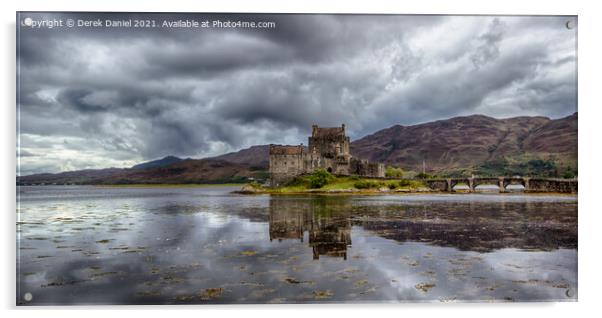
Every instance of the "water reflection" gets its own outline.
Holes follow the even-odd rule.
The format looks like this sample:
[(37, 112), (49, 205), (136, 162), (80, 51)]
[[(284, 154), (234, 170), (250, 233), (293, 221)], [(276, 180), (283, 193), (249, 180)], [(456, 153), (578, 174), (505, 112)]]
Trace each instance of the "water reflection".
[(270, 240), (297, 239), (303, 242), (304, 232), (309, 233), (309, 246), (313, 248), (315, 260), (321, 255), (347, 257), (347, 247), (351, 245), (351, 225), (359, 226), (381, 237), (401, 242), (412, 241), (457, 248), (461, 250), (487, 252), (497, 249), (510, 248), (547, 251), (562, 248), (577, 249), (577, 224), (576, 203), (571, 201), (558, 203), (551, 205), (544, 201), (503, 201), (494, 203), (483, 201), (421, 201), (379, 200), (379, 205), (374, 205), (372, 199), (362, 199), (347, 197), (313, 196), (309, 197), (274, 197), (269, 200), (270, 216)]
[[(231, 188), (103, 189), (86, 187), (22, 187), (19, 196), (17, 303), (25, 305), (71, 304), (157, 304), (222, 303), (283, 303), (377, 301), (526, 301), (575, 300), (577, 296), (577, 202), (575, 197), (501, 195), (289, 196), (243, 196), (230, 194)], [(24, 293), (31, 293), (33, 300), (24, 301)]]
[(308, 231), (309, 244), (313, 252), (313, 259), (318, 260), (322, 255), (347, 259), (347, 247), (351, 245), (351, 223), (349, 210), (350, 205), (347, 199), (330, 200), (326, 197), (316, 197), (308, 200), (299, 199), (295, 200), (275, 199), (270, 199), (270, 213), (269, 228), (270, 242), (274, 239), (297, 239), (303, 242), (304, 233)]

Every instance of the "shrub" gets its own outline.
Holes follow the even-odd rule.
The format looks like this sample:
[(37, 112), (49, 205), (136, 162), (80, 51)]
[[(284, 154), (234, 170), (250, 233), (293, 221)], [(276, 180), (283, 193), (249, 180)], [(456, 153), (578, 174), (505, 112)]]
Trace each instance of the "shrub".
[(567, 179), (571, 179), (576, 177), (576, 175), (574, 171), (569, 167), (563, 174), (563, 178)]
[(395, 183), (389, 183), (388, 186), (389, 189), (393, 190), (398, 187), (397, 186)]
[(324, 186), (333, 180), (335, 178), (329, 172), (323, 169), (319, 169), (314, 172), (308, 177), (311, 189), (312, 188), (320, 188)]
[(386, 177), (391, 178), (402, 178), (404, 173), (402, 169), (391, 166), (387, 166), (386, 168), (385, 175)]
[(250, 166), (249, 169), (251, 171), (263, 171), (268, 170), (264, 167), (260, 166)]
[(428, 179), (433, 178), (433, 175), (431, 175), (427, 173), (422, 172), (418, 174), (417, 173), (416, 178), (421, 179)]
[(286, 186), (308, 186), (308, 182), (305, 177), (298, 176), (298, 177), (293, 178), (291, 181), (286, 184)]
[(400, 188), (401, 187), (406, 187), (411, 185), (411, 181), (407, 179), (403, 179), (401, 180), (400, 180), (398, 184)]
[(258, 189), (256, 188), (261, 188), (261, 184), (260, 183), (256, 181), (253, 181), (249, 183), (249, 187), (250, 186), (253, 188)]
[(369, 180), (362, 180), (354, 183), (354, 187), (358, 189), (364, 189), (377, 188), (379, 187), (379, 183), (375, 181)]

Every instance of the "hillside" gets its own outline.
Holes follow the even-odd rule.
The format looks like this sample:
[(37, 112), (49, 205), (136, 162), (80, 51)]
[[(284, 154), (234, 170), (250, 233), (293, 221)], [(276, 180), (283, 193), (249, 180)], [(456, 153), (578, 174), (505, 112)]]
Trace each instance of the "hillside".
[(249, 165), (250, 167), (258, 169), (263, 169), (267, 170), (269, 163), (269, 145), (258, 145), (235, 152), (228, 153), (223, 155), (211, 158), (212, 159), (222, 160), (234, 163), (243, 164)]
[(357, 157), (381, 162), (400, 167), (406, 170), (421, 171), (424, 163), (428, 172), (455, 174), (502, 174), (513, 173), (524, 174), (540, 165), (557, 170), (561, 173), (569, 167), (576, 171), (577, 155), (577, 113), (570, 116), (555, 120), (544, 117), (519, 117), (504, 119), (497, 119), (480, 115), (459, 117), (411, 126), (398, 125), (382, 130), (351, 143), (351, 153)]
[(139, 164), (133, 166), (132, 169), (143, 169), (161, 167), (166, 166), (182, 161), (183, 159), (173, 156), (168, 156), (161, 159), (147, 162)]
[(256, 176), (255, 172), (250, 171), (247, 165), (233, 163), (221, 160), (209, 159), (186, 159), (169, 165), (153, 168), (149, 168), (141, 170), (137, 169), (129, 169), (123, 173), (111, 176), (111, 177), (98, 180), (94, 183), (115, 183), (119, 184), (146, 183), (215, 183), (238, 182), (244, 182), (247, 178)]
[(100, 180), (110, 178), (113, 176), (121, 174), (129, 169), (110, 168), (105, 169), (89, 169), (74, 171), (70, 171), (53, 174), (49, 173), (36, 174), (25, 176), (17, 176), (17, 184), (87, 184), (94, 183), (95, 180)]
[(250, 179), (266, 179), (266, 172), (253, 170), (247, 165), (228, 162), (223, 160), (209, 159), (186, 159), (164, 166), (152, 167), (141, 169), (135, 168), (121, 169), (112, 168), (106, 169), (73, 171), (54, 174), (39, 174), (21, 177), (17, 177), (17, 184), (145, 184), (194, 183), (219, 183), (246, 182)]

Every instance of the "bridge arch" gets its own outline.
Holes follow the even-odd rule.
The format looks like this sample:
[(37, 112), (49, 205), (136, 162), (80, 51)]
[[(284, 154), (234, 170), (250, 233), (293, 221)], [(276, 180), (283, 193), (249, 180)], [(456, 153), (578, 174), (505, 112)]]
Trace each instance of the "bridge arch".
[(501, 179), (496, 177), (482, 177), (478, 178), (470, 178), (471, 182), (472, 186), (471, 185), (472, 190), (476, 192), (481, 191), (488, 191), (486, 190), (493, 191), (491, 190), (498, 191), (503, 191), (503, 189), (501, 183)]
[(450, 183), (449, 181), (451, 191), (472, 191), (471, 184), (470, 186), (470, 181), (467, 179), (450, 179)]
[[(512, 177), (510, 178), (503, 178), (501, 183), (504, 191), (513, 190), (523, 190), (523, 191), (527, 190), (528, 186), (528, 178), (516, 177)], [(516, 186), (518, 185), (522, 187), (520, 188), (515, 188), (517, 187), (509, 188), (509, 186)]]

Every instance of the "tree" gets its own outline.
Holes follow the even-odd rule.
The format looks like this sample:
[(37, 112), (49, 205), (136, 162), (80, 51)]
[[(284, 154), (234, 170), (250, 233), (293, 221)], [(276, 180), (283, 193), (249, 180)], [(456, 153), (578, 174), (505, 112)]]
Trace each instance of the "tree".
[(393, 178), (402, 178), (404, 174), (403, 170), (400, 168), (395, 167), (391, 166), (387, 166), (386, 168), (385, 175), (386, 177)]
[(416, 176), (417, 179), (429, 179), (434, 177), (434, 176), (427, 173), (421, 172), (422, 173), (418, 173)]
[(567, 179), (571, 179), (576, 177), (576, 172), (575, 172), (570, 168), (572, 167), (568, 167), (566, 171), (563, 174), (563, 178)]
[(309, 176), (310, 186), (312, 188), (320, 188), (324, 186), (333, 180), (335, 178), (329, 172), (324, 169), (318, 169)]

